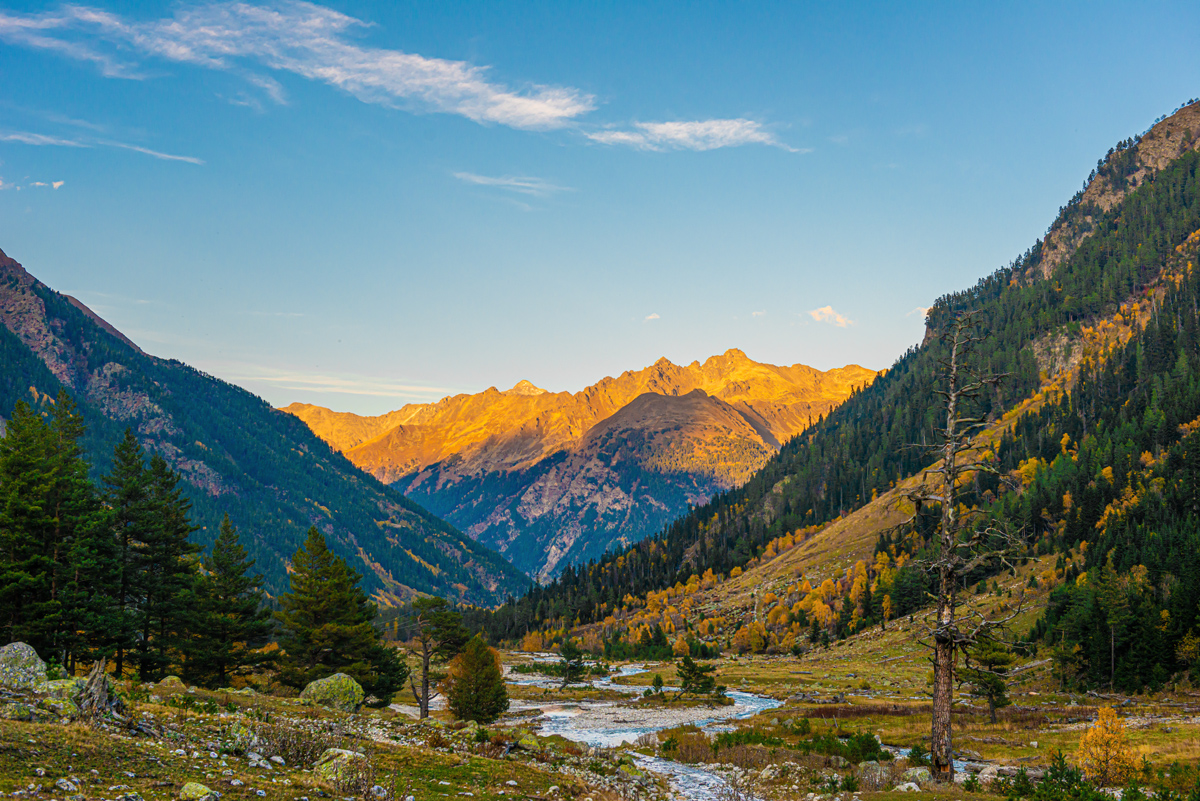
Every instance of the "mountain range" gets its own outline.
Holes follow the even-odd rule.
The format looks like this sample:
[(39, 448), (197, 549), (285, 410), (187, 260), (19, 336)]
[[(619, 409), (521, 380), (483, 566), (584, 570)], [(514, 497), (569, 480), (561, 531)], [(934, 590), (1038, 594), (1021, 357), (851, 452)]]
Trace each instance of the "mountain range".
[(364, 574), (364, 587), (385, 605), (427, 592), (484, 605), (527, 588), (529, 580), (509, 562), (345, 460), (292, 415), (284, 414), (251, 393), (175, 361), (150, 356), (75, 298), (52, 291), (0, 250), (0, 415), (9, 414), (19, 400), (44, 408), (64, 388), (77, 401), (88, 427), (84, 446), (96, 476), (108, 471), (113, 449), (128, 426), (148, 452), (160, 453), (183, 478), (192, 505), (197, 541), (208, 547), (215, 539), (222, 515), (228, 514), (272, 593), (286, 589), (288, 562), (311, 525), (323, 530), (333, 549)]
[(354, 463), (509, 558), (517, 566), (544, 582), (570, 563), (580, 562), (654, 533), (693, 506), (704, 504), (715, 494), (741, 485), (790, 439), (877, 377), (874, 371), (854, 365), (823, 372), (803, 365), (777, 366), (755, 362), (733, 348), (722, 355), (681, 367), (664, 358), (646, 368), (603, 379), (577, 393), (549, 392), (523, 380), (510, 389), (455, 395), (430, 404), (411, 404), (379, 417), (362, 417), (297, 402), (285, 408)]
[[(962, 579), (962, 598), (1011, 575), (1010, 561), (1042, 563), (1015, 591), (1036, 590), (1041, 601), (1011, 634), (1069, 655), (1062, 680), (1141, 691), (1197, 664), (1181, 647), (1200, 627), (1200, 299), (1200, 102), (1193, 101), (1109, 150), (1041, 237), (1026, 252), (969, 288), (942, 296), (928, 309), (927, 335), (875, 381), (773, 455), (745, 484), (682, 516), (661, 533), (562, 575), (493, 615), (492, 637), (514, 640), (531, 631), (551, 632), (563, 619), (598, 625), (606, 638), (656, 624), (705, 633), (719, 644), (751, 624), (763, 626), (762, 642), (784, 650), (804, 633), (782, 610), (814, 612), (829, 637), (843, 637), (928, 609), (938, 514), (914, 505), (906, 492), (934, 475), (939, 459), (921, 444), (934, 444), (947, 413), (944, 394), (950, 349), (939, 335), (967, 313), (980, 336), (967, 361), (989, 384), (962, 413), (982, 423), (973, 452), (989, 466), (958, 487), (960, 507), (978, 511), (988, 527), (1019, 542), (1014, 555), (982, 562)], [(672, 595), (691, 585), (720, 589), (687, 599), (695, 613), (667, 621)], [(1012, 588), (995, 615), (1011, 613)], [(761, 599), (779, 596), (780, 608), (765, 610)]]

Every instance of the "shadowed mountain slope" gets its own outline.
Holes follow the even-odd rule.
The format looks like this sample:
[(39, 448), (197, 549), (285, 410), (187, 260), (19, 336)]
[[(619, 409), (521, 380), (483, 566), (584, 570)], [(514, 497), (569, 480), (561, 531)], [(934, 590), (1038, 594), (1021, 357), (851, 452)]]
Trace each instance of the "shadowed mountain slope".
[(207, 546), (215, 539), (221, 516), (228, 512), (273, 593), (285, 588), (287, 562), (311, 524), (327, 534), (332, 548), (364, 574), (364, 586), (385, 604), (422, 591), (488, 604), (526, 586), (527, 580), (505, 560), (349, 463), (294, 417), (275, 410), (258, 397), (178, 362), (148, 355), (75, 299), (52, 291), (0, 251), (0, 414), (9, 414), (18, 400), (47, 405), (63, 387), (77, 400), (89, 427), (85, 445), (96, 475), (108, 470), (113, 447), (128, 426), (148, 451), (160, 453), (184, 479), (198, 526), (196, 540)]

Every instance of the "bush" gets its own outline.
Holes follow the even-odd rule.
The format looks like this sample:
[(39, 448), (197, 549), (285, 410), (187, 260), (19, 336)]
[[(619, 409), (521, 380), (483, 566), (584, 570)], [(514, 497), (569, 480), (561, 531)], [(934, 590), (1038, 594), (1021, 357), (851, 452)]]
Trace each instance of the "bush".
[(473, 720), (482, 724), (492, 723), (509, 708), (509, 703), (498, 653), (484, 642), (477, 634), (450, 663), (445, 684), (447, 703), (454, 716), (461, 720)]
[(1078, 763), (1085, 776), (1099, 787), (1122, 786), (1135, 775), (1136, 767), (1134, 756), (1127, 739), (1123, 722), (1111, 707), (1100, 708), (1096, 723), (1083, 733), (1077, 755)]

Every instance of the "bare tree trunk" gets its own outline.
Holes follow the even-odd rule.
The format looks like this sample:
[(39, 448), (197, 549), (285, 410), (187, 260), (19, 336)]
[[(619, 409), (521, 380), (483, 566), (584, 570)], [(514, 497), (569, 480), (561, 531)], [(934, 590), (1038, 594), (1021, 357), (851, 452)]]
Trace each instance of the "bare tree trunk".
[(957, 335), (952, 342), (948, 374), (947, 412), (944, 444), (942, 450), (942, 497), (936, 628), (934, 634), (934, 684), (931, 731), (931, 759), (935, 781), (953, 782), (952, 710), (955, 654), (957, 643), (955, 620), (955, 584), (957, 577), (954, 566), (959, 524), (956, 500), (956, 484), (960, 471), (956, 462), (959, 446), (959, 339)]
[(938, 628), (934, 637), (934, 685), (932, 711), (931, 750), (933, 777), (940, 782), (953, 782), (952, 718), (951, 713), (953, 694), (955, 643), (952, 635), (953, 621), (953, 591), (945, 589), (953, 580), (952, 576), (944, 575), (941, 580), (938, 603)]

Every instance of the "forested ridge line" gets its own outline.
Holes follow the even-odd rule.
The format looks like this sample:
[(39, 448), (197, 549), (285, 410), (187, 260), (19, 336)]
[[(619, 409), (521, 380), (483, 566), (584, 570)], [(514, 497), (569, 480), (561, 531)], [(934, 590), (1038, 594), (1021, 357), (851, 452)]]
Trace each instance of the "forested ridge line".
[[(942, 346), (935, 336), (906, 352), (885, 375), (791, 442), (742, 488), (719, 496), (666, 528), (657, 536), (592, 563), (567, 570), (559, 580), (499, 609), (493, 627), (496, 635), (514, 637), (549, 620), (592, 622), (602, 609), (615, 609), (623, 598), (682, 582), (708, 568), (722, 573), (747, 563), (769, 542), (786, 533), (822, 525), (865, 504), (873, 496), (926, 466), (923, 451), (908, 445), (931, 440), (938, 407), (936, 392)], [(1059, 264), (1049, 280), (1033, 279), (1043, 254), (1041, 240), (1020, 257), (965, 291), (940, 297), (928, 313), (928, 326), (935, 332), (955, 313), (974, 309), (985, 338), (978, 350), (977, 367), (985, 373), (1006, 375), (998, 391), (981, 399), (981, 412), (993, 419), (1037, 391), (1043, 378), (1032, 345), (1052, 334), (1078, 339), (1085, 323), (1112, 312), (1156, 277), (1175, 250), (1200, 224), (1197, 154), (1191, 150), (1156, 172), (1139, 172), (1135, 139), (1112, 151), (1093, 176), (1114, 185), (1137, 172), (1141, 180), (1107, 210), (1083, 201), (1083, 191), (1063, 209), (1055, 227), (1087, 228), (1074, 253)]]

